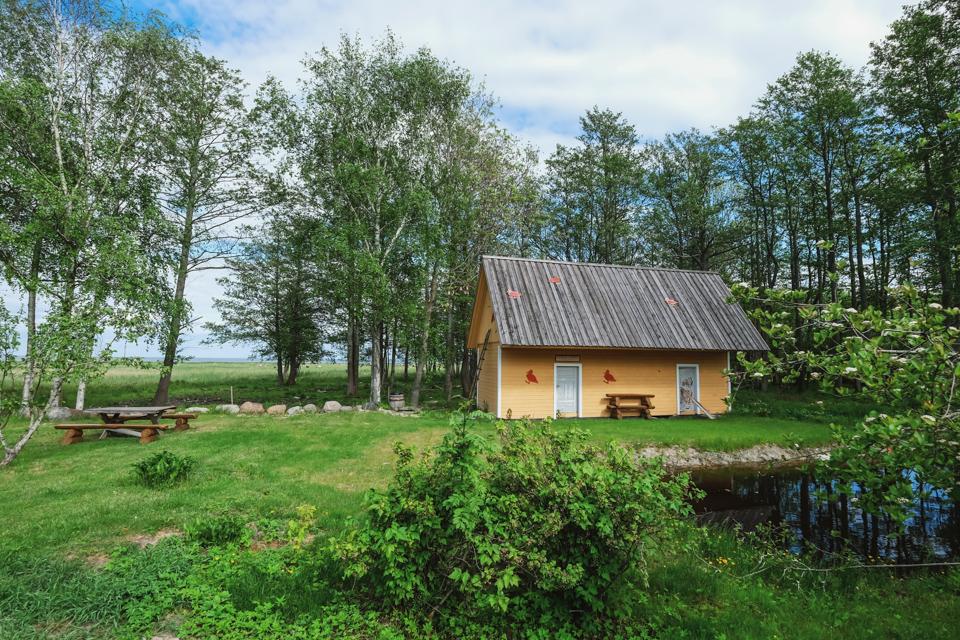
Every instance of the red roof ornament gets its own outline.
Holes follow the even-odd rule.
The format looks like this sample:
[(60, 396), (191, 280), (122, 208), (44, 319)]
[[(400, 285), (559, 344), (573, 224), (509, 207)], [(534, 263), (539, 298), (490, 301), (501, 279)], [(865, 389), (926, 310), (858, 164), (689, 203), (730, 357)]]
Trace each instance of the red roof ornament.
[(507, 293), (508, 297), (512, 299), (517, 299), (521, 297), (521, 293), (519, 291), (513, 290), (508, 290)]
[(560, 282), (560, 278), (557, 276), (552, 276), (548, 278), (548, 281), (553, 284), (556, 284)]
[(667, 297), (665, 301), (668, 305), (675, 306), (679, 304), (679, 303), (676, 299)]

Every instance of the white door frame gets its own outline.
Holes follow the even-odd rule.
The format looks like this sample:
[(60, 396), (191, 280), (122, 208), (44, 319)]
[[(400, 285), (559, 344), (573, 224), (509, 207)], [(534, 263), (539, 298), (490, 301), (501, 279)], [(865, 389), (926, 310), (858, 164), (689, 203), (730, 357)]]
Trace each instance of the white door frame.
[[(680, 395), (680, 386), (679, 369), (682, 367), (690, 367), (696, 369), (696, 400), (698, 404), (700, 401), (700, 373), (699, 364), (691, 363), (678, 363), (676, 366), (675, 387), (676, 391), (676, 415), (680, 415), (681, 402)], [(698, 416), (701, 412), (699, 404), (695, 408), (695, 412)]]
[(582, 417), (583, 413), (582, 405), (583, 399), (582, 370), (582, 363), (554, 363), (553, 387), (553, 410), (552, 417), (557, 417), (557, 396), (556, 391), (557, 367), (575, 367), (578, 369), (577, 410), (577, 418)]
[(502, 403), (502, 345), (498, 343), (497, 348), (497, 387), (496, 392), (497, 396), (496, 401), (496, 418), (502, 418), (502, 409), (501, 411)]

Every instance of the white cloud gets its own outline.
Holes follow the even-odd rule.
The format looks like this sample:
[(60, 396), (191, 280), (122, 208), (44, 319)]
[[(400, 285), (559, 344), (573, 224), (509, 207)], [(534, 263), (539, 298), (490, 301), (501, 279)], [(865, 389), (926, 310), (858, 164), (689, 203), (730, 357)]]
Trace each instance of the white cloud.
[[(428, 46), (437, 54), (469, 69), (501, 99), (508, 113), (525, 111), (541, 114), (556, 124), (558, 139), (569, 136), (580, 113), (594, 104), (621, 110), (645, 136), (659, 136), (670, 130), (695, 126), (705, 129), (727, 124), (746, 111), (769, 83), (789, 68), (798, 51), (829, 49), (854, 66), (862, 66), (868, 57), (870, 41), (883, 36), (890, 21), (899, 15), (901, 0), (820, 0), (806, 3), (750, 1), (732, 2), (697, 1), (666, 3), (659, 0), (592, 2), (511, 2), (496, 0), (485, 3), (359, 0), (354, 2), (183, 0), (165, 7), (174, 16), (193, 16), (210, 52), (231, 61), (254, 86), (271, 73), (292, 86), (300, 73), (302, 57), (324, 46), (335, 46), (340, 32), (375, 39), (390, 27), (408, 47)], [(506, 122), (517, 134), (543, 126)]]

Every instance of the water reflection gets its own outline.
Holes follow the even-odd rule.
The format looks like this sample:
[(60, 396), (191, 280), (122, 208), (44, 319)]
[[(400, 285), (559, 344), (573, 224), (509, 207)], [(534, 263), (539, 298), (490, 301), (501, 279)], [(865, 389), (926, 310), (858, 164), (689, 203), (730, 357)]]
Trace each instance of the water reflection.
[(763, 523), (785, 527), (791, 535), (790, 549), (798, 553), (811, 546), (819, 553), (836, 553), (846, 550), (865, 556), (907, 562), (960, 557), (960, 516), (957, 505), (943, 492), (935, 491), (927, 498), (915, 504), (904, 536), (890, 535), (897, 529), (888, 519), (865, 514), (857, 505), (857, 496), (837, 496), (831, 484), (816, 483), (810, 474), (798, 468), (728, 468), (701, 470), (691, 474), (695, 484), (707, 494), (694, 505), (701, 522), (716, 524), (740, 523), (748, 532)]

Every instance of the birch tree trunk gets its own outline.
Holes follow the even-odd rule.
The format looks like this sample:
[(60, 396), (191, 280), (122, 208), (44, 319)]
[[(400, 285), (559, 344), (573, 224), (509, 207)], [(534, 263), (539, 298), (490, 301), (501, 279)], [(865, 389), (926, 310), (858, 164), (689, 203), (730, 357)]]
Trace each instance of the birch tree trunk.
[(78, 384), (76, 395), (75, 408), (78, 412), (84, 410), (85, 402), (86, 380), (80, 380)]
[(22, 417), (30, 417), (30, 408), (33, 398), (33, 388), (35, 376), (35, 364), (32, 352), (36, 330), (37, 294), (37, 282), (39, 275), (41, 252), (41, 244), (38, 240), (34, 245), (30, 271), (30, 285), (28, 292), (26, 326), (26, 356), (24, 382), (22, 392), (20, 413)]
[(169, 389), (172, 378), (172, 371), (176, 358), (180, 335), (183, 325), (183, 308), (185, 297), (185, 286), (189, 269), (190, 250), (193, 240), (193, 206), (186, 208), (184, 225), (181, 239), (180, 254), (176, 274), (176, 280), (173, 304), (173, 311), (170, 316), (165, 343), (163, 366), (161, 376), (153, 399), (154, 405), (163, 405), (169, 403)]
[(0, 444), (2, 444), (4, 451), (4, 456), (0, 463), (0, 467), (7, 466), (19, 455), (23, 448), (33, 436), (40, 426), (47, 412), (53, 407), (54, 400), (62, 397), (62, 378), (56, 378), (53, 383), (50, 396), (46, 405), (42, 410), (32, 412), (30, 418), (30, 422), (27, 429), (12, 447), (8, 445), (1, 431), (0, 434)]
[(419, 407), (421, 392), (429, 350), (429, 335), (432, 317), (432, 313), (437, 292), (437, 270), (435, 266), (431, 273), (431, 277), (425, 297), (423, 321), (421, 327), (420, 343), (416, 360), (416, 365), (410, 400), (411, 407), (415, 408)]
[(382, 361), (381, 357), (382, 353), (382, 328), (379, 320), (371, 322), (370, 336), (371, 334), (371, 365), (370, 388), (369, 400), (367, 406), (368, 409), (375, 409), (379, 407), (382, 397), (381, 383), (382, 381), (382, 373), (381, 369)]

